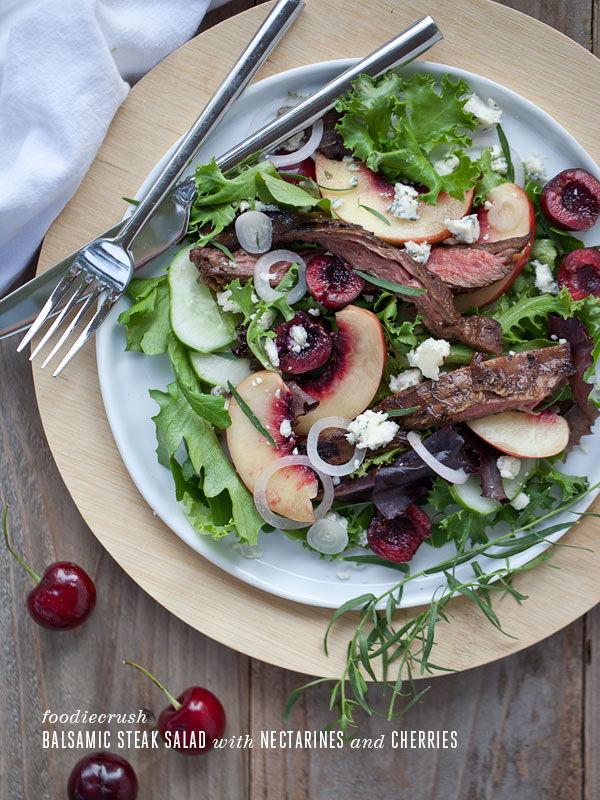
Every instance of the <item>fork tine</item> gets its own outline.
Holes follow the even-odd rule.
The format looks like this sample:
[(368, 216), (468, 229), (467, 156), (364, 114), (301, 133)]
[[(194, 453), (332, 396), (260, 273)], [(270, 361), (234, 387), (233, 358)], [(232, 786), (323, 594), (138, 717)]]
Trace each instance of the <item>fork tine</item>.
[(41, 327), (49, 316), (60, 302), (71, 286), (76, 278), (81, 272), (81, 268), (75, 265), (62, 279), (53, 291), (40, 312), (34, 321), (17, 347), (17, 352), (21, 352)]
[(113, 306), (119, 297), (121, 293), (116, 291), (109, 293), (99, 307), (96, 313), (61, 362), (53, 374), (53, 377), (57, 377), (86, 343), (106, 317)]
[(85, 275), (84, 280), (75, 290), (56, 317), (44, 335), (30, 354), (29, 360), (32, 361), (35, 357), (50, 339), (73, 307), (82, 297), (85, 291), (94, 279), (92, 275)]
[(77, 326), (86, 313), (89, 308), (101, 294), (104, 290), (104, 286), (98, 285), (86, 298), (79, 310), (73, 319), (69, 324), (42, 364), (41, 368), (45, 367), (59, 350), (72, 332)]

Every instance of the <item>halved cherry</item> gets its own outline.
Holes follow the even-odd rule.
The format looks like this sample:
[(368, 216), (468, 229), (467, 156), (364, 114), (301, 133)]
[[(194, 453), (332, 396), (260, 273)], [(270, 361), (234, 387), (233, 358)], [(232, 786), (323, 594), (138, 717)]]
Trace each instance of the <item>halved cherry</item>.
[(554, 177), (544, 186), (540, 199), (541, 208), (546, 217), (556, 226), (568, 230), (585, 230), (591, 228), (596, 222), (600, 214), (600, 182), (586, 170), (579, 168), (565, 170)]
[(557, 280), (560, 287), (566, 286), (573, 300), (580, 300), (590, 295), (600, 297), (600, 252), (594, 248), (581, 248), (567, 254), (560, 265), (557, 276)]
[(406, 562), (410, 561), (423, 541), (431, 535), (431, 521), (425, 512), (413, 502), (406, 509), (402, 515), (394, 519), (387, 519), (381, 514), (376, 514), (371, 521), (367, 532), (367, 536), (370, 549), (378, 556), (392, 562)]
[(365, 282), (350, 266), (339, 257), (328, 254), (315, 255), (308, 261), (306, 269), (306, 284), (311, 295), (326, 308), (337, 309), (351, 302), (362, 292)]
[(292, 321), (279, 323), (275, 329), (276, 343), (279, 359), (279, 365), (283, 371), (292, 374), (302, 374), (317, 369), (325, 364), (332, 354), (332, 339), (330, 333), (318, 322), (304, 311), (297, 311)]

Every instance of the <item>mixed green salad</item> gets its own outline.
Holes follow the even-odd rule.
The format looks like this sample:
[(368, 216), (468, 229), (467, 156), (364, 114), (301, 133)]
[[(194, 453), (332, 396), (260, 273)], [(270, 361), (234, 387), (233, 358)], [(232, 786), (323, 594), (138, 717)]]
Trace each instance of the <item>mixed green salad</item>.
[(374, 80), (362, 75), (318, 127), (261, 161), (223, 174), (214, 161), (196, 167), (197, 191), (186, 242), (165, 274), (133, 280), (127, 292), (132, 304), (118, 319), (127, 330), (127, 349), (170, 358), (174, 379), (165, 390), (153, 390), (158, 459), (173, 475), (175, 495), (196, 533), (217, 539), (230, 535), (253, 548), (261, 531), (277, 529), (325, 557), (377, 563), (404, 570), (418, 548), (454, 543), (460, 555), (493, 541), (500, 523), (521, 534), (546, 515), (570, 504), (589, 490), (587, 477), (568, 474), (563, 463), (569, 448), (584, 444), (597, 414), (595, 366), (600, 350), (600, 266), (597, 249), (584, 246), (576, 231), (591, 228), (600, 214), (600, 183), (576, 165), (549, 180), (540, 154), (517, 154), (510, 146), (501, 124), (502, 110), (491, 100), (479, 98), (463, 80), (419, 74), (403, 77), (391, 71)]

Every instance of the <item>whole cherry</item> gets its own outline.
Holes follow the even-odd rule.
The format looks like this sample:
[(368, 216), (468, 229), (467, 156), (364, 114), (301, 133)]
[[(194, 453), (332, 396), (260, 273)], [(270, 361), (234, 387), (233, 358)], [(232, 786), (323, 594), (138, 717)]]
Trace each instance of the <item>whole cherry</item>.
[(41, 578), (34, 572), (14, 550), (9, 541), (7, 525), (8, 505), (3, 511), (3, 529), (6, 546), (11, 554), (38, 584), (27, 595), (27, 607), (31, 616), (39, 625), (54, 630), (66, 630), (71, 629), (83, 623), (91, 613), (96, 603), (96, 593), (93, 581), (81, 567), (71, 562), (56, 562), (48, 566)]
[(222, 704), (212, 692), (204, 688), (195, 686), (187, 689), (176, 698), (146, 669), (129, 660), (122, 663), (133, 666), (147, 676), (163, 691), (170, 703), (161, 713), (158, 719), (158, 728), (161, 735), (170, 748), (191, 755), (201, 753), (211, 749), (215, 741), (223, 736), (226, 724), (226, 716)]
[(76, 764), (70, 775), (68, 783), (68, 800), (135, 800), (138, 793), (138, 783), (135, 771), (129, 762), (120, 756), (109, 752), (98, 752), (87, 755)]

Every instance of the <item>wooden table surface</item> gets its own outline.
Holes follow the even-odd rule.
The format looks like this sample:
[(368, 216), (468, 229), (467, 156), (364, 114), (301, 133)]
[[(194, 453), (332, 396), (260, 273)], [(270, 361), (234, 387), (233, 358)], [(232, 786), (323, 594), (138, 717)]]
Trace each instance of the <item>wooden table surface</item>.
[[(307, 678), (254, 660), (213, 642), (175, 618), (146, 595), (102, 549), (76, 510), (51, 457), (36, 406), (30, 367), (25, 354), (16, 355), (14, 338), (0, 343), (0, 498), (9, 504), (13, 543), (37, 571), (54, 560), (69, 559), (84, 565), (100, 589), (94, 619), (76, 631), (61, 635), (39, 628), (30, 620), (23, 603), (32, 583), (22, 569), (0, 548), (0, 800), (53, 800), (64, 797), (69, 769), (87, 750), (42, 749), (43, 712), (128, 712), (141, 708), (162, 709), (165, 700), (151, 683), (120, 662), (127, 657), (149, 666), (176, 694), (190, 684), (206, 685), (222, 699), (228, 714), (228, 736), (282, 729), (282, 711), (289, 692)], [(598, 607), (559, 633), (513, 656), (484, 667), (434, 680), (424, 702), (392, 725), (376, 718), (363, 721), (361, 736), (370, 737), (393, 730), (456, 730), (458, 749), (375, 750), (229, 749), (194, 758), (163, 750), (122, 750), (139, 772), (141, 800), (181, 800), (189, 798), (305, 800), (411, 797), (415, 800), (543, 800), (597, 800), (600, 796), (600, 612)], [(596, 0), (508, 0), (507, 5), (537, 17), (598, 54), (600, 16)], [(328, 718), (326, 689), (315, 688), (297, 705), (288, 727), (293, 730), (319, 730)], [(252, 0), (236, 0), (207, 16), (201, 30), (254, 4)]]

